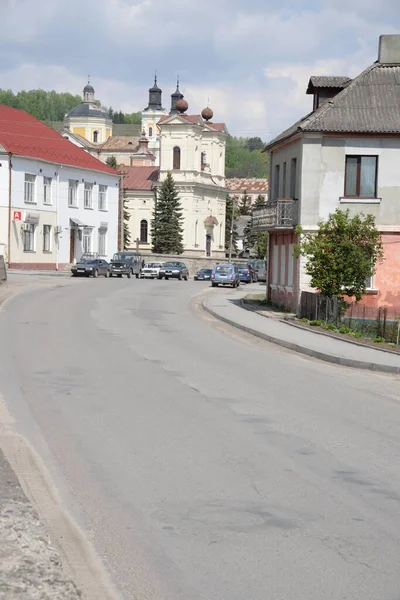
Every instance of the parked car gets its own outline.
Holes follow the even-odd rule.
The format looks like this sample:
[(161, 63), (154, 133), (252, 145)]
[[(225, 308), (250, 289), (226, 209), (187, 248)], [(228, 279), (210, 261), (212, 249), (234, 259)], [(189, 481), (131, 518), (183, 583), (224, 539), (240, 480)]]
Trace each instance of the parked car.
[(220, 285), (228, 285), (234, 288), (240, 286), (240, 276), (239, 271), (236, 265), (230, 264), (218, 264), (213, 268), (211, 276), (211, 283), (212, 287), (217, 287)]
[(140, 254), (135, 252), (124, 252), (120, 251), (122, 252), (115, 253), (110, 263), (110, 276), (116, 275), (121, 277), (126, 274), (129, 279), (134, 274), (138, 279), (139, 277), (142, 265), (142, 258)]
[(145, 263), (144, 267), (142, 267), (140, 274), (140, 278), (149, 278), (153, 279), (158, 277), (159, 272), (164, 263), (161, 262), (147, 262), (149, 263)]
[(189, 273), (185, 263), (181, 262), (170, 261), (165, 263), (160, 269), (158, 275), (158, 279), (163, 279), (164, 277), (167, 281), (170, 278), (176, 278), (180, 280), (184, 279), (188, 281)]
[(194, 276), (194, 280), (209, 280), (211, 279), (212, 269), (200, 269), (200, 270), (196, 272)]
[(88, 276), (98, 277), (99, 275), (103, 275), (108, 278), (110, 274), (110, 266), (108, 262), (103, 259), (89, 258), (85, 258), (80, 260), (77, 264), (73, 265), (71, 269), (72, 276), (83, 276), (90, 277)]
[(267, 269), (266, 262), (265, 260), (257, 259), (253, 259), (249, 261), (249, 264), (253, 269), (257, 276), (257, 281), (261, 281), (265, 282), (266, 280), (266, 275)]
[(257, 277), (252, 267), (248, 264), (238, 263), (240, 264), (236, 264), (236, 266), (239, 272), (240, 277), (240, 281), (246, 283), (253, 283), (253, 281), (257, 281)]

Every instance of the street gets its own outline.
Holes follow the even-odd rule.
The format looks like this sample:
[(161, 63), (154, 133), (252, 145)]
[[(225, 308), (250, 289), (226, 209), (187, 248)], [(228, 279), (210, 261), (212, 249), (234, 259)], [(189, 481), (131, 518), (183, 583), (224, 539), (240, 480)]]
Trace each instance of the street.
[(19, 431), (27, 437), (45, 461), (68, 509), (91, 541), (125, 600), (394, 600), (399, 597), (400, 521), (400, 394), (398, 378), (330, 365), (312, 360), (239, 332), (207, 316), (200, 308), (200, 299), (206, 293), (235, 295), (202, 282), (52, 278), (51, 287), (32, 289), (17, 296), (0, 311), (0, 391)]

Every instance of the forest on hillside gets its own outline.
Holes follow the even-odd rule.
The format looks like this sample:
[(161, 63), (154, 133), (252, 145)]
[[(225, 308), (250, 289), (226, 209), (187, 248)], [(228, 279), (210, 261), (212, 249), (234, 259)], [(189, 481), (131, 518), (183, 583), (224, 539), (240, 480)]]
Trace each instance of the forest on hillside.
[[(19, 91), (15, 94), (10, 90), (0, 89), (0, 104), (14, 107), (25, 111), (44, 122), (63, 121), (66, 113), (83, 101), (81, 96), (68, 93), (58, 93), (54, 91), (36, 90)], [(259, 137), (247, 138), (228, 136), (226, 147), (226, 176), (230, 178), (237, 177), (249, 178), (253, 177), (268, 178), (268, 155), (261, 152), (265, 144)], [(141, 124), (141, 112), (127, 113), (116, 111), (111, 107), (103, 107), (115, 124)]]

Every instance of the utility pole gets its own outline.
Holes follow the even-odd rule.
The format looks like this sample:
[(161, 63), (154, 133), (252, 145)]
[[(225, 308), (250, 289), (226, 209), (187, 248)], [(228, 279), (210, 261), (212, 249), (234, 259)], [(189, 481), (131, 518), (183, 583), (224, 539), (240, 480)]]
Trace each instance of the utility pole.
[(229, 254), (229, 264), (231, 261), (232, 255), (233, 235), (234, 220), (235, 212), (235, 208), (236, 202), (235, 198), (232, 198), (232, 209), (231, 220), (230, 235)]
[(119, 200), (119, 250), (122, 251), (124, 250), (124, 177), (121, 173)]

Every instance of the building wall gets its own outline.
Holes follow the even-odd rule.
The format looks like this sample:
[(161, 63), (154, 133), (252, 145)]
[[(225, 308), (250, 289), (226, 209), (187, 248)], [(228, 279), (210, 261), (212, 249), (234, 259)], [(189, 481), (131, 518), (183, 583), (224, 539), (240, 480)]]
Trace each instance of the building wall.
[[(149, 149), (156, 157), (155, 166), (159, 166), (160, 162), (160, 129), (157, 124), (160, 119), (164, 116), (168, 114), (168, 110), (160, 111), (142, 111), (142, 121), (141, 123), (142, 131), (144, 131), (146, 136), (149, 140)], [(152, 130), (152, 135), (150, 135), (150, 126)]]
[(271, 302), (293, 312), (297, 312), (299, 279), (299, 259), (293, 258), (293, 249), (298, 240), (298, 236), (293, 232), (274, 232), (270, 234), (268, 281), (268, 292)]
[[(292, 159), (296, 159), (296, 173), (294, 195), (301, 203), (302, 193), (303, 195), (302, 168), (303, 145), (301, 140), (297, 140), (287, 144), (272, 152), (270, 158), (270, 170), (268, 198), (272, 201), (277, 198), (291, 198), (290, 179)], [(276, 192), (275, 181), (276, 179), (276, 166), (279, 166), (279, 189), (277, 194)], [(284, 163), (286, 163), (286, 190), (284, 190), (283, 181)]]
[(94, 141), (93, 134), (96, 130), (98, 133), (97, 143), (104, 143), (112, 133), (112, 122), (110, 119), (94, 117), (68, 117), (64, 122), (71, 132), (80, 135), (92, 143)]
[[(13, 221), (11, 228), (11, 244), (10, 255), (8, 249), (8, 169), (5, 158), (0, 157), (0, 185), (3, 192), (0, 197), (0, 249), (4, 248), (12, 266), (22, 268), (56, 268), (57, 264), (61, 268), (70, 263), (70, 230), (75, 227), (69, 218), (77, 219), (92, 230), (92, 251), (98, 251), (99, 229), (107, 224), (107, 257), (111, 256), (117, 248), (119, 177), (110, 174), (70, 167), (14, 156), (12, 160), (12, 214), (16, 211), (21, 211), (22, 221)], [(23, 251), (23, 232), (24, 224), (33, 217), (38, 221), (35, 227), (33, 251)], [(24, 197), (25, 173), (36, 176), (33, 202), (26, 202)], [(68, 191), (70, 179), (78, 181), (78, 206), (74, 208), (68, 206)], [(84, 181), (93, 184), (92, 198), (93, 208), (84, 208)], [(107, 185), (107, 210), (99, 211), (98, 197), (99, 185)], [(78, 230), (74, 230), (74, 243), (75, 258), (79, 259), (82, 253), (82, 239)], [(44, 177), (51, 177), (51, 204), (44, 204)], [(51, 225), (49, 253), (43, 250), (43, 225)]]

